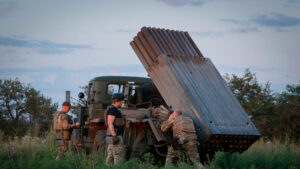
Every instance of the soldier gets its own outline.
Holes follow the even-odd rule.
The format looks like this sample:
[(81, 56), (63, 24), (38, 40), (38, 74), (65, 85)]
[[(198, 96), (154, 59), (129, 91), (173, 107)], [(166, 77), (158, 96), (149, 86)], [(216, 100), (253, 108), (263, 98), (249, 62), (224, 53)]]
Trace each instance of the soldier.
[(112, 105), (107, 108), (105, 116), (106, 116), (107, 120), (107, 127), (108, 125), (106, 137), (106, 142), (108, 145), (107, 149), (107, 153), (106, 164), (110, 165), (114, 164), (115, 165), (119, 164), (120, 159), (124, 157), (125, 153), (125, 147), (123, 143), (123, 137), (125, 121), (124, 120), (119, 109), (122, 105), (123, 104), (124, 96), (121, 94), (114, 94), (112, 97)]
[(174, 137), (172, 145), (168, 147), (168, 153), (166, 159), (165, 166), (167, 166), (171, 164), (174, 157), (175, 158), (176, 157), (180, 148), (184, 151), (189, 159), (200, 169), (204, 169), (204, 166), (200, 163), (200, 159), (199, 154), (197, 148), (198, 143), (196, 134), (192, 119), (188, 118), (190, 117), (182, 116), (182, 111), (176, 110), (178, 111), (175, 111), (170, 115), (168, 120), (163, 122), (161, 126), (161, 130), (165, 133), (168, 129), (172, 128), (173, 133), (173, 137)]
[(81, 123), (71, 124), (70, 124), (68, 119), (69, 119), (67, 114), (69, 111), (71, 106), (69, 102), (64, 102), (62, 105), (62, 107), (61, 111), (56, 112), (54, 116), (54, 130), (56, 142), (57, 150), (58, 150), (58, 154), (56, 158), (56, 160), (63, 158), (64, 158), (68, 149), (68, 140), (70, 140), (70, 130), (76, 126), (79, 126), (80, 124)]

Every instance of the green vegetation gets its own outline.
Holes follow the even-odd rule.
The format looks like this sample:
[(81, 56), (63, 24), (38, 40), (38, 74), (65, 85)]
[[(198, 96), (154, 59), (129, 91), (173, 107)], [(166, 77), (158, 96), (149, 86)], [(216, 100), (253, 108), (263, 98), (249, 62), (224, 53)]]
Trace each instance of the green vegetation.
[(18, 79), (12, 80), (0, 80), (0, 129), (4, 132), (5, 136), (11, 136), (9, 137), (19, 136), (23, 136), (27, 131), (36, 136), (40, 135), (44, 132), (48, 132), (49, 128), (52, 123), (53, 113), (57, 110), (58, 104), (53, 104), (51, 99), (44, 96), (38, 91), (33, 88), (29, 85), (22, 84)]
[[(73, 168), (71, 169), (110, 168), (104, 164), (105, 158), (103, 155), (99, 155), (80, 153), (76, 154), (68, 153), (65, 159), (56, 161), (55, 158), (57, 153), (52, 132), (41, 138), (26, 136), (19, 140), (15, 139), (8, 142), (1, 143), (2, 150), (0, 153), (0, 168), (3, 169), (41, 169), (39, 168), (48, 169), (56, 169)], [(289, 143), (288, 139), (285, 144), (278, 142), (273, 143), (269, 142), (265, 143), (262, 139), (254, 144), (251, 148), (242, 154), (234, 153), (233, 154), (221, 152), (215, 153), (215, 159), (205, 165), (207, 169), (232, 168), (241, 169), (256, 168), (279, 169), (292, 169), (300, 168), (300, 147)], [(154, 161), (151, 155), (147, 154), (140, 159), (131, 159), (128, 161), (124, 161), (119, 165), (113, 168), (121, 169), (140, 168), (146, 169), (161, 168), (164, 166), (154, 164)], [(196, 167), (181, 162), (176, 166), (170, 166), (169, 168), (191, 169)]]
[(300, 153), (300, 147), (289, 143), (289, 140), (284, 144), (277, 142), (273, 143), (269, 142), (265, 143), (263, 140), (259, 140), (249, 149), (245, 152), (241, 154), (236, 153), (230, 154), (231, 153), (220, 152), (216, 153), (214, 161), (210, 165), (211, 168), (230, 168), (243, 169), (243, 168), (247, 169), (251, 168), (278, 169), (291, 169), (295, 168), (295, 169), (300, 167), (300, 162), (299, 160), (300, 156), (299, 151)]
[(224, 77), (229, 87), (236, 96), (238, 100), (241, 104), (246, 112), (251, 116), (252, 116), (252, 120), (260, 132), (263, 138), (270, 140), (279, 140), (283, 142), (286, 136), (296, 143), (300, 143), (300, 82), (295, 85), (286, 85), (286, 91), (280, 93), (276, 93), (270, 89), (271, 84), (268, 82), (263, 85), (258, 83), (255, 73), (251, 73), (247, 68), (244, 75), (240, 77), (234, 74), (230, 76), (228, 74)]

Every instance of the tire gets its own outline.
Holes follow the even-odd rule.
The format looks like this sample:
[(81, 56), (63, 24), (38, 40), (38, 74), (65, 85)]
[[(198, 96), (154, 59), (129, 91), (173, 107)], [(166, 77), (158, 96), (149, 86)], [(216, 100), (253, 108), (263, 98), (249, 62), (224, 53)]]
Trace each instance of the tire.
[(100, 154), (98, 153), (102, 154), (102, 153), (104, 154), (106, 147), (106, 130), (101, 130), (97, 131), (97, 132), (95, 136), (93, 147), (93, 152), (96, 154)]

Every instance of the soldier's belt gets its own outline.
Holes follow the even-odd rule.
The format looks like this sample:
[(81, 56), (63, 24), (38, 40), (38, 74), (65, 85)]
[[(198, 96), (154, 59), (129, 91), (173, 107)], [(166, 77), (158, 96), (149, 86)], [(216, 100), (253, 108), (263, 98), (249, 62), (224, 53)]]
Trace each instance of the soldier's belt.
[(55, 131), (55, 136), (56, 140), (61, 140), (59, 139), (66, 140), (70, 140), (70, 134), (69, 130), (55, 130), (56, 132)]
[(64, 141), (63, 134), (62, 132), (58, 132), (54, 133), (54, 134), (56, 146), (63, 146), (64, 145)]

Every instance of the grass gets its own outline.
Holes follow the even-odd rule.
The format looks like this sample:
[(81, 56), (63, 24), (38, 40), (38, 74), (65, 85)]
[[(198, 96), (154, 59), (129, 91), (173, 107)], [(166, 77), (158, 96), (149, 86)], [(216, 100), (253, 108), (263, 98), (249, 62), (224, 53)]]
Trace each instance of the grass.
[[(149, 154), (144, 155), (143, 160), (134, 158), (127, 161), (122, 161), (120, 165), (112, 167), (106, 166), (104, 162), (106, 158), (102, 155), (97, 155), (81, 153), (75, 154), (68, 152), (66, 158), (56, 161), (55, 159), (57, 152), (52, 134), (50, 133), (42, 138), (31, 137), (29, 134), (21, 139), (15, 139), (3, 142), (1, 141), (4, 133), (0, 132), (0, 168), (3, 169), (56, 169), (63, 169), (67, 168), (78, 169), (92, 169), (107, 168), (126, 169), (133, 168), (137, 169), (141, 168), (144, 169), (163, 168), (162, 165), (156, 165), (151, 155)], [(245, 152), (241, 154), (233, 153), (217, 152), (213, 161), (209, 162), (204, 166), (208, 169), (223, 169), (227, 168), (244, 169), (295, 169), (300, 168), (300, 147), (294, 144), (290, 144), (288, 139), (285, 144), (277, 142), (273, 143), (265, 143), (261, 139), (254, 144)], [(168, 168), (173, 169), (177, 168), (182, 169), (191, 169), (195, 167), (182, 162), (175, 166), (171, 166)]]
[(265, 143), (263, 140), (259, 140), (254, 144), (245, 152), (241, 154), (237, 153), (231, 153), (220, 152), (216, 153), (215, 158), (209, 165), (210, 168), (225, 168), (246, 169), (250, 168), (269, 169), (296, 169), (300, 168), (300, 147), (294, 144), (290, 144), (288, 139), (285, 144), (278, 142), (273, 143), (269, 142)]

